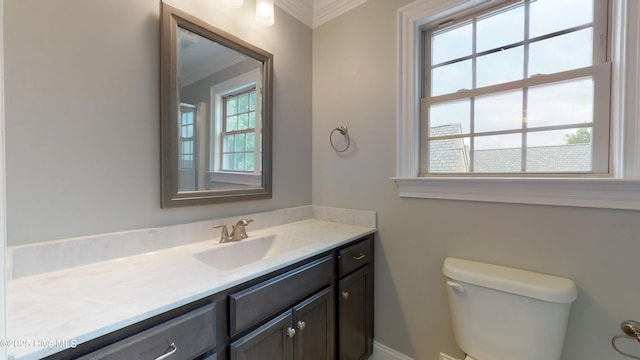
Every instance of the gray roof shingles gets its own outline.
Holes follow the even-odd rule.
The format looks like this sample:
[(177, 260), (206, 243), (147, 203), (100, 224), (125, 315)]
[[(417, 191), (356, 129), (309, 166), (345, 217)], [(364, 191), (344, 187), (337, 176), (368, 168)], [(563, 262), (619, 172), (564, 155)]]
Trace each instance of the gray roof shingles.
[[(526, 172), (578, 172), (591, 170), (591, 144), (567, 144), (549, 146), (529, 147), (526, 152)], [(469, 148), (463, 144), (463, 139), (454, 139), (434, 140), (430, 141), (430, 154), (429, 165), (431, 173), (452, 173), (469, 172)], [(491, 173), (522, 172), (521, 165), (522, 148), (504, 148), (498, 149), (475, 150), (473, 156), (474, 173)], [(430, 127), (430, 136), (461, 135), (461, 128), (459, 124), (452, 124), (442, 126)]]

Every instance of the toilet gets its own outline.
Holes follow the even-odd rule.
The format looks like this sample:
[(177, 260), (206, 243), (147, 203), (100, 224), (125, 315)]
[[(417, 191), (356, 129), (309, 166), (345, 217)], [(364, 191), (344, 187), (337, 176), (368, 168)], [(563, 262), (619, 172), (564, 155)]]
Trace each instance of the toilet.
[(466, 354), (465, 360), (560, 360), (571, 304), (577, 297), (577, 290), (573, 281), (569, 279), (512, 268), (449, 257), (445, 259), (442, 270), (445, 275), (453, 329), (456, 343)]

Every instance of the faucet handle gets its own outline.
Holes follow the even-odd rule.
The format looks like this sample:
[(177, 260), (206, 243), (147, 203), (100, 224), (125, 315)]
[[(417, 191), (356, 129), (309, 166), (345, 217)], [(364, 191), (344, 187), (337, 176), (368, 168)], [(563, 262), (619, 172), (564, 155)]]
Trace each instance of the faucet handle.
[(212, 228), (222, 228), (220, 239), (219, 243), (223, 243), (229, 240), (230, 237), (229, 236), (228, 230), (226, 225), (222, 224), (220, 225), (216, 225)]

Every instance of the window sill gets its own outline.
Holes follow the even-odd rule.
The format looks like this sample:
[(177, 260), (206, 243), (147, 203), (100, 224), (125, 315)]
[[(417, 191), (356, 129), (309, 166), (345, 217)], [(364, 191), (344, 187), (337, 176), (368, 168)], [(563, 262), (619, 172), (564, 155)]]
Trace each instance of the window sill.
[(214, 172), (208, 172), (210, 181), (214, 182), (218, 182), (231, 183), (248, 186), (254, 186), (258, 187), (262, 186), (262, 175), (253, 173), (244, 173), (224, 171), (218, 171)]
[(391, 179), (398, 185), (400, 197), (473, 201), (507, 203), (564, 206), (617, 209), (640, 210), (640, 180), (631, 180), (603, 178), (570, 179), (566, 178), (474, 178), (452, 177), (396, 177)]

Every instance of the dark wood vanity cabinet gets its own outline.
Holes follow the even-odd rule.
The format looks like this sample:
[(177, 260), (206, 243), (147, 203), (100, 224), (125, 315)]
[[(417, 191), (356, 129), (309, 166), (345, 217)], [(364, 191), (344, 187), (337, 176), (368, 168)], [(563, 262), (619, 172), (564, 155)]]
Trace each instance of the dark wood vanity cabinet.
[[(335, 250), (328, 256), (311, 262), (291, 271), (230, 295), (230, 331), (231, 337), (253, 325), (268, 321), (246, 335), (232, 341), (229, 347), (230, 360), (362, 360), (371, 356), (373, 349), (373, 239), (371, 235)], [(278, 315), (268, 315), (297, 299), (307, 298)]]
[(51, 356), (46, 360), (89, 359), (103, 359), (250, 360), (365, 360), (372, 354), (373, 344), (373, 234), (360, 239), (226, 290), (114, 332)]
[(373, 351), (373, 247), (372, 239), (370, 237), (362, 241), (339, 251), (339, 273), (340, 277), (338, 291), (338, 344), (340, 360), (360, 360), (367, 359)]

